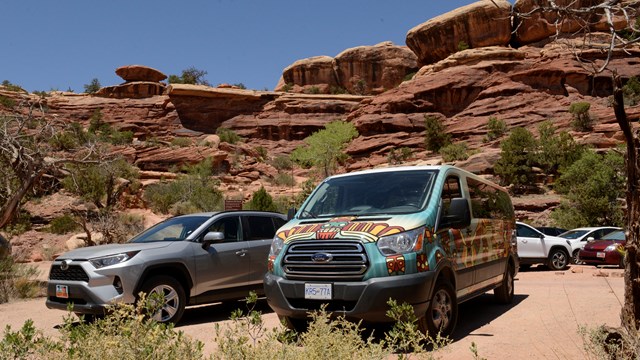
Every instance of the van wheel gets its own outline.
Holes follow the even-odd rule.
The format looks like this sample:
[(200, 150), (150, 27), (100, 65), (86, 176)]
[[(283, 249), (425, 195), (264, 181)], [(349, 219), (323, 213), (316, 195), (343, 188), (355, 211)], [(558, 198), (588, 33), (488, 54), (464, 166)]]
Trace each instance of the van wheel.
[(569, 261), (569, 257), (565, 250), (558, 249), (553, 249), (550, 254), (548, 260), (548, 266), (553, 270), (563, 270), (567, 268)]
[(155, 306), (155, 301), (162, 301), (162, 303), (156, 312), (151, 314), (151, 318), (162, 323), (177, 323), (184, 313), (186, 302), (186, 297), (185, 292), (182, 286), (177, 280), (172, 277), (166, 276), (157, 276), (151, 278), (144, 282), (141, 291), (147, 294), (146, 300), (150, 302), (151, 306)]
[(447, 281), (439, 281), (435, 287), (426, 314), (418, 320), (418, 325), (420, 330), (431, 338), (435, 338), (438, 332), (443, 336), (450, 336), (453, 332), (457, 321), (458, 309), (457, 300), (452, 285)]
[(506, 270), (502, 281), (500, 286), (494, 289), (494, 296), (497, 301), (502, 304), (508, 304), (512, 302), (514, 295), (514, 271), (513, 266), (509, 263)]

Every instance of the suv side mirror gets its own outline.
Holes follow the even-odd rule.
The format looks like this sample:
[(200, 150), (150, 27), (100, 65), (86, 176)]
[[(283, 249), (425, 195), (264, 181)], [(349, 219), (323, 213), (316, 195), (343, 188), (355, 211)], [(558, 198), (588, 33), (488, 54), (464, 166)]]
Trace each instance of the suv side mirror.
[(448, 214), (441, 217), (440, 228), (444, 228), (448, 227), (457, 229), (464, 228), (469, 226), (471, 222), (471, 218), (469, 206), (468, 201), (464, 198), (454, 198), (451, 202), (449, 209)]
[(202, 245), (203, 249), (208, 249), (212, 243), (220, 242), (224, 240), (224, 233), (220, 232), (207, 232), (203, 238)]
[(596, 239), (592, 236), (588, 237), (587, 237), (586, 241), (588, 242), (593, 241)]

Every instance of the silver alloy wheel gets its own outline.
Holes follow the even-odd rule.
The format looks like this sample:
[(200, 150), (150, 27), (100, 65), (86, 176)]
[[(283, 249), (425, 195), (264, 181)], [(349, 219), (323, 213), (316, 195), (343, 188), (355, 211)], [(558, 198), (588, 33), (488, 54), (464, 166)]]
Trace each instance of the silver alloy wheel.
[(579, 251), (581, 250), (577, 249), (579, 250), (574, 251), (573, 258), (573, 263), (577, 265), (582, 264), (582, 263), (579, 258)]
[(153, 299), (153, 294), (159, 294), (163, 299), (163, 304), (161, 308), (153, 314), (152, 318), (159, 322), (164, 322), (168, 321), (173, 318), (178, 311), (180, 304), (180, 300), (177, 291), (172, 287), (168, 285), (163, 284), (155, 287), (150, 291), (149, 296), (150, 299)]
[(445, 289), (440, 289), (434, 295), (432, 300), (434, 303), (432, 306), (432, 315), (433, 323), (437, 329), (445, 329), (449, 326), (453, 313), (453, 309), (452, 300), (448, 293)]
[(563, 269), (567, 264), (567, 258), (566, 254), (562, 251), (557, 250), (559, 251), (555, 251), (552, 255), (551, 261), (554, 268), (555, 269)]

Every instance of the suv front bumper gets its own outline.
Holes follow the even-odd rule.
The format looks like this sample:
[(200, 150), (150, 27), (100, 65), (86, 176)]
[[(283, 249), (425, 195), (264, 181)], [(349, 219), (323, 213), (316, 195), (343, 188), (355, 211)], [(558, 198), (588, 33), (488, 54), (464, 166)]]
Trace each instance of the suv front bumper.
[(389, 299), (394, 299), (399, 304), (407, 303), (413, 305), (416, 316), (420, 317), (424, 315), (428, 307), (435, 278), (435, 272), (430, 271), (420, 273), (380, 278), (375, 278), (362, 282), (306, 281), (310, 283), (331, 283), (333, 298), (329, 300), (308, 300), (304, 298), (305, 292), (305, 281), (285, 279), (268, 272), (264, 278), (265, 292), (269, 306), (279, 315), (294, 318), (307, 318), (312, 311), (319, 310), (322, 304), (327, 303), (326, 310), (349, 319), (362, 320), (368, 322), (389, 322), (393, 320), (385, 315), (390, 308), (387, 303)]

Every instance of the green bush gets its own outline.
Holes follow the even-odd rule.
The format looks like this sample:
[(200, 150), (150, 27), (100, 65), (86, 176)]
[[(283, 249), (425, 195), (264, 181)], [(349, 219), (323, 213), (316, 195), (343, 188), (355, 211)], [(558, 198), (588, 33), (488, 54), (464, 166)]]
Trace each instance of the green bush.
[(557, 209), (552, 212), (551, 216), (559, 226), (567, 228), (575, 228), (585, 226), (622, 226), (624, 222), (624, 211), (622, 205), (626, 190), (626, 176), (624, 170), (624, 157), (615, 150), (610, 150), (604, 156), (589, 150), (583, 152), (581, 157), (564, 171), (556, 183), (555, 190), (560, 193), (565, 195), (566, 199)]
[(291, 170), (293, 167), (293, 162), (289, 156), (283, 155), (279, 155), (272, 159), (271, 164), (274, 167), (278, 170)]
[(635, 77), (631, 77), (623, 87), (624, 101), (626, 106), (634, 106), (640, 104), (640, 81)]
[(0, 84), (6, 89), (4, 90), (15, 92), (26, 92), (21, 86), (14, 84), (7, 80), (2, 80), (4, 81)]
[(210, 86), (209, 82), (203, 78), (207, 75), (207, 71), (200, 70), (192, 66), (182, 71), (181, 76), (173, 75), (168, 76), (168, 82), (171, 84), (194, 84)]
[(349, 156), (343, 152), (344, 149), (351, 140), (358, 136), (358, 132), (352, 123), (337, 120), (326, 124), (324, 129), (316, 132), (304, 139), (305, 145), (297, 147), (291, 154), (291, 160), (303, 167), (307, 167), (316, 166), (317, 170), (322, 172), (325, 177), (333, 173), (338, 165), (344, 163)]
[(241, 140), (241, 137), (234, 132), (233, 130), (226, 128), (219, 127), (216, 131), (216, 133), (219, 137), (221, 142), (226, 142), (231, 144), (235, 144)]
[(452, 143), (445, 146), (440, 149), (440, 153), (444, 161), (447, 162), (460, 161), (468, 159), (470, 155), (466, 143), (462, 142)]
[(278, 211), (272, 197), (266, 190), (262, 185), (260, 189), (253, 193), (250, 201), (246, 204), (245, 204), (244, 208), (248, 210), (269, 211)]
[(538, 126), (539, 138), (539, 150), (533, 161), (549, 175), (556, 175), (579, 159), (585, 148), (577, 143), (571, 135), (565, 131), (556, 134), (556, 130), (550, 121), (545, 121)]
[(459, 41), (458, 46), (457, 44), (457, 49), (458, 51), (462, 51), (468, 49), (469, 49), (469, 45), (464, 41)]
[(487, 141), (492, 141), (497, 139), (503, 136), (507, 131), (507, 126), (505, 120), (500, 120), (495, 117), (490, 117), (487, 124), (487, 133), (486, 137)]
[(12, 109), (16, 106), (16, 102), (12, 99), (5, 96), (0, 95), (0, 105)]
[(346, 89), (342, 87), (338, 86), (332, 85), (329, 90), (330, 94), (346, 94), (348, 93)]
[(50, 222), (49, 229), (52, 233), (57, 234), (65, 234), (74, 231), (79, 227), (71, 215), (64, 215), (54, 219)]
[(192, 143), (191, 139), (184, 137), (176, 137), (171, 140), (171, 145), (177, 147), (187, 147), (191, 145)]
[[(40, 295), (40, 286), (36, 280), (39, 274), (39, 272), (36, 267), (26, 264), (16, 263), (12, 256), (9, 256), (0, 258), (0, 304), (5, 303), (14, 298), (32, 298)], [(3, 353), (0, 350), (0, 355)]]
[(426, 115), (424, 116), (425, 130), (425, 144), (427, 149), (434, 152), (438, 152), (441, 148), (447, 145), (451, 142), (450, 135), (445, 132), (446, 129), (442, 121), (438, 117)]
[(64, 131), (55, 134), (49, 139), (49, 143), (53, 148), (54, 150), (65, 151), (69, 151), (74, 149), (78, 147), (79, 145), (77, 138), (74, 133), (68, 131)]
[(260, 146), (257, 146), (255, 149), (258, 155), (258, 156), (257, 160), (261, 162), (268, 158), (268, 153), (267, 151), (264, 147)]
[(278, 172), (274, 178), (273, 179), (272, 183), (275, 185), (282, 186), (286, 186), (290, 187), (295, 185), (295, 180), (293, 176), (291, 174), (282, 172)]
[(535, 156), (537, 148), (537, 144), (536, 140), (531, 132), (525, 128), (517, 127), (512, 130), (508, 138), (501, 142), (501, 149), (500, 158), (496, 163), (494, 167), (495, 174), (499, 176), (503, 185), (514, 185), (514, 191), (518, 193), (528, 186), (535, 184), (535, 175), (533, 171), (533, 160)]
[(101, 87), (101, 85), (98, 79), (96, 78), (95, 78), (89, 83), (91, 84), (85, 84), (84, 87), (85, 93), (89, 94), (93, 94), (99, 91)]
[(285, 92), (289, 92), (293, 90), (294, 84), (292, 83), (286, 83), (286, 84), (282, 86), (282, 91)]
[(412, 150), (407, 147), (403, 147), (399, 149), (391, 149), (388, 154), (387, 157), (389, 164), (398, 164), (402, 163), (410, 158), (412, 154)]
[(593, 119), (589, 112), (590, 107), (590, 103), (586, 102), (578, 102), (570, 104), (569, 111), (573, 116), (572, 126), (574, 130), (579, 131), (590, 131), (593, 127)]
[(416, 74), (416, 72), (410, 72), (412, 73), (408, 73), (404, 76), (402, 81), (404, 82), (407, 81), (412, 80)]
[(320, 88), (317, 86), (312, 86), (308, 88), (303, 91), (307, 94), (320, 94)]

